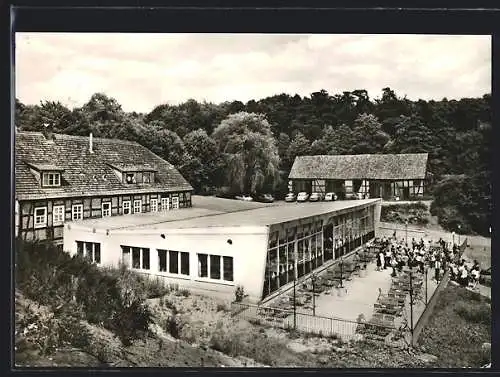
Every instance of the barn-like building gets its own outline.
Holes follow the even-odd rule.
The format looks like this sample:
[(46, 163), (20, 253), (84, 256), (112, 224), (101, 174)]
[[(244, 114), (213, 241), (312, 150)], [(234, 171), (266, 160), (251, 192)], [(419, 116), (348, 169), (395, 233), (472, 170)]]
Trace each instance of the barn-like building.
[(374, 154), (298, 156), (295, 160), (289, 175), (289, 191), (294, 192), (317, 192), (321, 193), (332, 192), (343, 194), (360, 194), (364, 197), (390, 199), (398, 198), (404, 200), (423, 197), (425, 193), (428, 155), (427, 153), (416, 153), (412, 154)]

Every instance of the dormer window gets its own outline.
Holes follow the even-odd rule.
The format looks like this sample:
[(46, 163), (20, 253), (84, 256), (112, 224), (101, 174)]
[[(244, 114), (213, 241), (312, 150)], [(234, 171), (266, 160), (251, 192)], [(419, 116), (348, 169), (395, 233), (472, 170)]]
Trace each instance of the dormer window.
[(42, 185), (45, 187), (59, 187), (61, 184), (61, 176), (59, 172), (43, 172), (42, 175)]
[(144, 172), (143, 175), (143, 183), (151, 183), (151, 173), (149, 172)]
[(131, 184), (136, 183), (136, 181), (135, 174), (133, 173), (126, 173), (125, 179), (127, 184)]

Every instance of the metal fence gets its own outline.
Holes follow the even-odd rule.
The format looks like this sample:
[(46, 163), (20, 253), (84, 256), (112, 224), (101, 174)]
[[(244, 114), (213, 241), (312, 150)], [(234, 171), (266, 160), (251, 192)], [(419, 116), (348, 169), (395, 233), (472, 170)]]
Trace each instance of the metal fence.
[(301, 312), (262, 306), (245, 303), (233, 303), (232, 308), (233, 316), (243, 319), (255, 324), (296, 331), (307, 334), (313, 334), (319, 336), (336, 338), (346, 342), (360, 340), (369, 340), (380, 341), (397, 346), (408, 345), (408, 337), (404, 333), (405, 331), (394, 326), (386, 326), (370, 322), (358, 322), (339, 318), (319, 316)]
[[(414, 327), (412, 334), (412, 345), (415, 346), (417, 345), (419, 337), (423, 329), (428, 322), (432, 314), (434, 308), (438, 300), (440, 294), (446, 287), (449, 281), (450, 277), (449, 278), (450, 272), (447, 268), (441, 280), (431, 296), (431, 297), (425, 300), (425, 308), (418, 319)], [(455, 259), (460, 260), (467, 246), (467, 237), (459, 247), (459, 252)]]

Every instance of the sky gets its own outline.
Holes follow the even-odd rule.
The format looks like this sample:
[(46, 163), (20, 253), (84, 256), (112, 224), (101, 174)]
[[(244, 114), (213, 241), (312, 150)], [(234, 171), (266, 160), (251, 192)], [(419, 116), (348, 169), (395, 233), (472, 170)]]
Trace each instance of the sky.
[(305, 96), (322, 89), (327, 90), (331, 95), (357, 89), (367, 89), (371, 98), (379, 98), (384, 87), (390, 87), (399, 96), (406, 96), (411, 100), (474, 97), (491, 92), (491, 36), (418, 35), (378, 35), (236, 34), (134, 34), (112, 33), (17, 33), (15, 40), (15, 96), (25, 104), (39, 104), (42, 100), (58, 101), (71, 108), (81, 106), (96, 92), (101, 92), (116, 99), (125, 111), (148, 112), (161, 103), (178, 104), (190, 99), (217, 103), (236, 100), (245, 102), (283, 93)]

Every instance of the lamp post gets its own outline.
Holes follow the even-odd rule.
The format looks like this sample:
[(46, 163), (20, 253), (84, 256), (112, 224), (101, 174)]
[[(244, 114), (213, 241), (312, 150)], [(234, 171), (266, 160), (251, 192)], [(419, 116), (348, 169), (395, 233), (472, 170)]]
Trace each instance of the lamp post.
[(428, 277), (428, 267), (426, 264), (425, 271), (425, 306), (427, 306), (428, 300), (428, 281), (427, 283)]
[(339, 263), (340, 267), (340, 286), (338, 287), (343, 288), (343, 258), (342, 256)]
[(294, 326), (294, 330), (295, 330), (297, 326), (296, 325), (296, 283), (295, 274), (294, 276), (293, 293), (293, 312)]
[(455, 233), (453, 230), (452, 235), (452, 244), (455, 245), (454, 239), (455, 235)]
[(413, 268), (410, 268), (409, 282), (410, 284), (409, 290), (410, 298), (410, 326), (412, 341), (413, 343), (413, 281), (412, 283), (413, 278), (412, 274)]
[(405, 241), (407, 247), (408, 244), (408, 219), (406, 219), (405, 222)]
[(462, 225), (458, 224), (458, 232), (457, 230), (458, 238), (458, 243), (460, 247), (460, 232), (461, 226)]
[(314, 272), (311, 276), (312, 287), (312, 291), (313, 307), (313, 316), (315, 316), (315, 291), (316, 275)]

